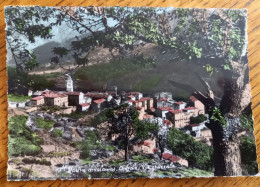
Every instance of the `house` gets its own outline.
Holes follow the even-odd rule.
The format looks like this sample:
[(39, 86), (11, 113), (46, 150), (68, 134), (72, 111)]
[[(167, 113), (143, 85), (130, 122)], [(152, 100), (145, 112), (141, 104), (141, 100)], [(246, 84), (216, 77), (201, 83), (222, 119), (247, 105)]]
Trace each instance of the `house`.
[(33, 106), (37, 106), (45, 104), (44, 103), (44, 97), (42, 96), (37, 96), (39, 97), (34, 97), (30, 99), (30, 105)]
[(92, 104), (91, 105), (93, 111), (95, 112), (99, 112), (103, 110), (104, 108), (105, 110), (106, 104), (106, 100), (102, 98), (102, 99), (93, 100)]
[(127, 96), (131, 95), (135, 97), (135, 100), (140, 100), (143, 96), (143, 94), (139, 92), (130, 92), (126, 93)]
[(173, 103), (175, 102), (171, 101), (170, 101), (166, 98), (158, 98), (160, 99), (156, 100), (156, 106), (157, 108), (162, 107), (173, 107)]
[(84, 94), (81, 92), (66, 92), (66, 93), (68, 96), (68, 105), (71, 106), (78, 106), (80, 104), (85, 103)]
[(142, 107), (144, 108), (144, 110), (150, 109), (149, 108), (153, 107), (153, 98), (149, 97), (142, 97), (139, 101), (143, 102), (142, 103)]
[(145, 111), (143, 107), (136, 107), (134, 108), (138, 111), (139, 115), (138, 119), (141, 120), (143, 120), (144, 119)]
[(50, 94), (45, 94), (44, 97), (44, 101), (45, 105), (50, 106), (56, 106), (67, 107), (68, 105), (68, 96), (64, 94), (54, 93), (48, 93)]
[(173, 125), (171, 121), (167, 119), (165, 120), (163, 120), (163, 124), (167, 126), (168, 127), (172, 127)]
[(157, 117), (161, 117), (162, 119), (166, 119), (166, 113), (167, 113), (172, 110), (174, 109), (170, 107), (158, 107), (160, 108), (156, 108), (155, 113)]
[(128, 100), (128, 102), (127, 103), (131, 106), (138, 107), (142, 107), (142, 102), (139, 100)]
[(140, 143), (137, 143), (139, 144), (133, 146), (134, 153), (135, 152), (149, 154), (154, 154), (154, 150), (156, 147), (156, 140), (155, 138), (152, 138), (148, 139)]
[(175, 163), (179, 163), (181, 165), (188, 167), (188, 161), (177, 156), (169, 153), (163, 153), (162, 156), (162, 158), (170, 161)]
[(186, 107), (186, 103), (181, 101), (182, 102), (174, 102), (173, 106), (174, 104), (174, 109), (179, 110), (181, 110), (185, 108)]
[(166, 98), (168, 100), (172, 100), (172, 94), (169, 92), (159, 92), (154, 95), (154, 96), (157, 100), (161, 98)]
[(197, 99), (193, 96), (192, 97), (191, 95), (190, 100), (191, 105), (198, 109), (198, 114), (205, 114), (205, 108), (204, 104)]
[(170, 120), (174, 125), (175, 128), (182, 128), (186, 126), (190, 123), (190, 117), (194, 114), (192, 113), (186, 113), (181, 110), (170, 110), (170, 112), (169, 110), (167, 114), (166, 112), (166, 118)]
[(77, 106), (77, 110), (81, 112), (84, 111), (88, 111), (88, 110), (90, 107), (90, 103), (83, 103), (81, 104), (80, 104)]

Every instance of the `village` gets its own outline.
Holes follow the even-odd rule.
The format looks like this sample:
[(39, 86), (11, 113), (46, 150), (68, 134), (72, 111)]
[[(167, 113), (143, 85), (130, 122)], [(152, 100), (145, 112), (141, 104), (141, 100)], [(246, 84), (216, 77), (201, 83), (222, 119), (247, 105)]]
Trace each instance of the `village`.
[[(29, 113), (37, 111), (39, 107), (45, 106), (50, 107), (59, 107), (62, 109), (55, 113), (62, 113), (69, 114), (75, 112), (77, 113), (90, 111), (94, 113), (98, 113), (111, 106), (111, 102), (114, 106), (118, 106), (122, 104), (127, 104), (134, 107), (138, 111), (140, 120), (158, 124), (159, 127), (168, 129), (173, 128), (179, 129), (192, 136), (197, 141), (211, 145), (212, 137), (211, 131), (205, 126), (205, 122), (207, 122), (207, 114), (205, 114), (205, 108), (203, 104), (193, 96), (190, 97), (188, 101), (175, 101), (172, 94), (169, 92), (161, 92), (157, 93), (152, 96), (145, 96), (139, 92), (122, 92), (118, 94), (117, 87), (115, 86), (113, 91), (107, 91), (103, 92), (97, 91), (93, 91), (85, 93), (76, 91), (74, 91), (73, 85), (73, 81), (70, 75), (67, 75), (66, 86), (66, 91), (52, 91), (47, 89), (42, 91), (35, 91), (29, 90), (27, 95), (31, 97), (29, 101), (23, 102), (13, 102), (9, 101), (9, 108), (20, 108)], [(141, 144), (135, 145), (133, 149), (137, 152), (139, 151), (146, 154), (153, 154), (158, 150), (156, 140), (156, 138), (151, 138), (146, 140)], [(165, 149), (162, 155), (163, 159), (188, 167), (188, 161), (176, 155), (169, 150)], [(205, 119), (197, 123), (191, 123), (191, 118), (195, 118), (202, 115)], [(112, 141), (116, 139), (118, 135), (113, 135), (111, 138)]]

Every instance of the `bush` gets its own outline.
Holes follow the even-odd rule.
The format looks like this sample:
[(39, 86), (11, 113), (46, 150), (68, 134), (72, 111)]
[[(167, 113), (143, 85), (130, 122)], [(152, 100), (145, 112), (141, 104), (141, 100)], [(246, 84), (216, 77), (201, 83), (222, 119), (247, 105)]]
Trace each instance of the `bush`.
[(194, 124), (192, 123), (194, 123), (198, 124), (203, 122), (207, 120), (207, 117), (205, 115), (201, 114), (200, 114), (196, 117), (191, 117), (190, 119), (190, 123)]
[(36, 126), (40, 128), (42, 128), (46, 130), (49, 130), (54, 126), (55, 122), (50, 120), (45, 120), (42, 118), (36, 117)]
[(52, 131), (52, 135), (55, 137), (62, 137), (63, 135), (63, 131), (59, 129), (55, 129)]
[(204, 170), (211, 171), (213, 167), (213, 148), (207, 145), (200, 142), (195, 141), (192, 136), (186, 134), (182, 131), (175, 128), (173, 128), (169, 131), (168, 138), (168, 145), (167, 143), (168, 148), (172, 150), (173, 153), (187, 160), (188, 160), (190, 166), (193, 166)]
[(8, 154), (9, 156), (28, 155), (36, 155), (40, 153), (42, 148), (38, 145), (42, 144), (42, 139), (38, 137), (38, 135), (33, 132), (26, 126), (26, 122), (28, 118), (27, 116), (13, 116), (8, 119), (9, 134), (8, 139)]
[(43, 159), (39, 160), (34, 158), (31, 159), (29, 158), (26, 158), (22, 159), (22, 163), (23, 162), (26, 164), (37, 164), (42, 165), (51, 166), (51, 162), (46, 160), (47, 159)]
[(31, 97), (32, 96), (28, 96), (13, 94), (8, 94), (8, 101), (17, 102), (24, 102), (30, 99)]
[(135, 156), (132, 157), (132, 158), (134, 162), (141, 162), (142, 163), (147, 162), (151, 162), (152, 160), (152, 159), (145, 156), (139, 155)]
[(10, 179), (17, 179), (18, 177), (18, 173), (19, 175), (18, 171), (14, 170), (7, 170), (7, 178)]
[(243, 135), (241, 138), (240, 150), (241, 154), (242, 169), (243, 175), (254, 175), (258, 173), (258, 165), (256, 161), (257, 157), (256, 152), (256, 147), (254, 139), (247, 135)]

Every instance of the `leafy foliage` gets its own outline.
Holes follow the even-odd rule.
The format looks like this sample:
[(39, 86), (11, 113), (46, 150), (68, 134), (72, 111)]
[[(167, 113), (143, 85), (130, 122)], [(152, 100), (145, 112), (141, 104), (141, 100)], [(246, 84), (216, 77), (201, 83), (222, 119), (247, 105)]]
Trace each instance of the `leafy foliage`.
[(49, 130), (54, 126), (55, 122), (51, 120), (46, 120), (42, 118), (36, 117), (36, 126), (40, 128), (42, 128), (46, 130)]
[(29, 117), (25, 116), (13, 116), (15, 117), (10, 117), (8, 120), (9, 133), (8, 146), (8, 154), (9, 156), (28, 155), (36, 155), (40, 153), (41, 149), (39, 145), (42, 144), (42, 139), (41, 139), (33, 132), (26, 126), (27, 118)]
[(8, 101), (17, 102), (23, 102), (28, 100), (32, 97), (28, 96), (14, 94), (8, 94)]
[(172, 150), (174, 154), (178, 155), (179, 156), (188, 160), (189, 164), (190, 165), (202, 169), (209, 171), (211, 171), (213, 166), (213, 148), (207, 145), (194, 140), (192, 136), (186, 134), (182, 131), (175, 128), (171, 128), (168, 135), (168, 148)]
[(213, 113), (211, 117), (209, 118), (212, 120), (220, 124), (224, 127), (226, 127), (226, 120), (224, 116), (222, 114), (219, 108), (217, 107), (216, 106), (213, 110)]
[(199, 114), (199, 115), (195, 117), (191, 117), (190, 119), (190, 123), (197, 123), (198, 124), (203, 122), (207, 120), (207, 117), (205, 115), (201, 114)]
[(256, 161), (257, 157), (256, 152), (256, 147), (255, 142), (253, 138), (247, 135), (245, 135), (241, 137), (241, 142), (240, 146), (241, 158), (243, 173), (245, 175), (254, 175), (258, 173), (258, 165)]
[(59, 129), (55, 129), (52, 131), (52, 135), (55, 137), (62, 137), (63, 135), (63, 131)]

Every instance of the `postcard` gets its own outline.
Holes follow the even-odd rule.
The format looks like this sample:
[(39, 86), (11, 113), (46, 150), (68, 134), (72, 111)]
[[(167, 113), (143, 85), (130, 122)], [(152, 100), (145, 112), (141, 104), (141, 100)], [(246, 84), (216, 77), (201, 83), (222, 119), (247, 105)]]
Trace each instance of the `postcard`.
[(8, 167), (7, 172), (8, 180), (31, 180), (129, 178), (200, 177), (257, 175), (258, 171), (251, 105), (251, 93), (247, 53), (247, 11), (243, 9), (223, 9), (122, 7), (73, 7), (7, 6), (5, 10), (8, 84)]

